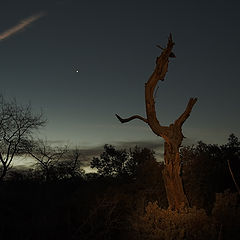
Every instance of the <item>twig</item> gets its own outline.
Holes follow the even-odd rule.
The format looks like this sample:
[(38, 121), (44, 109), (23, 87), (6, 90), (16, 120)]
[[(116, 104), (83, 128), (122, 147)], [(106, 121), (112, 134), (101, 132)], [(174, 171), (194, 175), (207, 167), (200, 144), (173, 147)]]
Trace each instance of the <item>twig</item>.
[(229, 170), (231, 174), (233, 180), (239, 194), (240, 196), (240, 189), (236, 181), (233, 173), (231, 168), (229, 159), (227, 160), (228, 164)]

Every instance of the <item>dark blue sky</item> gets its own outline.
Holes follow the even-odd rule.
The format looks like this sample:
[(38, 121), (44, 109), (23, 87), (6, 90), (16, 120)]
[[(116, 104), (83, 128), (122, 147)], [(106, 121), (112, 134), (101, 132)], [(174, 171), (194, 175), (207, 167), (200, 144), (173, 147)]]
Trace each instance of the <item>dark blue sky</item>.
[(157, 110), (160, 123), (167, 126), (183, 112), (190, 97), (199, 97), (190, 117), (183, 126), (186, 143), (202, 140), (208, 143), (225, 143), (230, 132), (240, 136), (239, 124), (240, 120), (239, 102), (240, 50), (240, 1), (159, 1), (94, 1), (19, 1), (15, 0), (0, 4), (0, 34), (16, 25), (22, 20), (43, 11), (46, 15), (33, 22), (23, 30), (5, 39), (0, 42), (0, 71), (1, 93), (7, 97), (15, 97), (18, 102), (25, 104), (31, 101), (33, 109), (37, 111), (42, 109), (48, 120), (47, 126), (38, 136), (54, 141), (65, 142), (82, 147), (92, 147), (109, 143), (113, 144), (129, 142), (154, 142), (159, 140), (144, 123), (136, 120), (126, 124), (120, 124), (113, 114), (118, 113), (124, 118), (137, 113), (145, 117), (144, 92), (144, 84), (148, 79), (154, 68), (155, 60), (160, 51), (156, 44), (165, 45), (170, 31), (175, 42), (174, 52), (177, 57), (171, 60), (165, 81), (159, 83), (159, 89), (157, 93)]

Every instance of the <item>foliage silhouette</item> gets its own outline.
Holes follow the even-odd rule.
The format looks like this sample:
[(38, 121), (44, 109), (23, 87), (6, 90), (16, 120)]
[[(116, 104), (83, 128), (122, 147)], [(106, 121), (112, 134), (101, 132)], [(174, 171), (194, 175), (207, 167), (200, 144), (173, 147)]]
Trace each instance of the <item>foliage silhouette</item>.
[(236, 176), (236, 180), (239, 181), (240, 160), (239, 147), (239, 142), (237, 137), (233, 135), (229, 136), (227, 144), (219, 146), (215, 144), (206, 144), (200, 141), (196, 146), (188, 146), (181, 148), (181, 156), (183, 167), (183, 171), (182, 173), (183, 177), (184, 185), (188, 198), (190, 202), (191, 206), (195, 206), (211, 210), (213, 202), (215, 198), (215, 193), (222, 192), (226, 189), (230, 188), (234, 191), (236, 190), (235, 186), (228, 168), (228, 164), (227, 162), (229, 159), (233, 167), (233, 170)]
[(94, 157), (90, 163), (92, 168), (96, 168), (98, 172), (101, 176), (107, 177), (130, 177), (134, 178), (136, 176), (138, 169), (144, 162), (154, 160), (152, 161), (156, 161), (153, 151), (149, 149), (145, 148), (140, 148), (136, 146), (133, 150), (131, 148), (128, 152), (124, 149), (117, 150), (114, 146), (110, 145), (104, 145), (104, 151), (100, 155), (100, 157)]
[[(59, 239), (83, 239), (87, 240), (94, 239), (131, 239), (135, 240), (150, 239), (185, 239), (189, 240), (196, 239), (228, 239), (237, 240), (240, 236), (238, 220), (240, 216), (239, 207), (239, 199), (227, 165), (228, 158), (234, 166), (233, 171), (237, 178), (239, 171), (239, 156), (238, 139), (231, 137), (226, 144), (219, 146), (200, 142), (195, 146), (184, 147), (180, 150), (183, 169), (182, 175), (184, 180), (184, 186), (189, 199), (192, 206), (183, 212), (173, 211), (167, 208), (168, 204), (161, 172), (164, 164), (156, 162), (152, 151), (145, 148), (136, 148), (128, 150), (117, 150), (111, 145), (111, 160), (116, 161), (118, 166), (124, 166), (117, 169), (113, 163), (114, 174), (100, 175), (95, 173), (87, 174), (84, 178), (77, 174), (72, 175), (58, 169), (58, 164), (72, 159), (66, 170), (74, 166), (74, 161), (79, 155), (71, 151), (65, 152), (60, 160), (54, 163), (54, 168), (56, 179), (52, 181), (42, 181), (40, 168), (23, 172), (24, 177), (15, 174), (16, 179), (5, 181), (0, 186), (0, 209), (1, 213), (0, 224), (0, 238), (14, 240), (34, 239), (38, 240)], [(124, 164), (114, 157), (127, 155)], [(124, 151), (123, 155), (115, 154), (115, 151)], [(119, 170), (120, 174), (116, 173), (115, 169)], [(224, 191), (227, 187), (231, 190)], [(59, 168), (65, 168), (65, 164)], [(108, 167), (108, 173), (112, 169)]]

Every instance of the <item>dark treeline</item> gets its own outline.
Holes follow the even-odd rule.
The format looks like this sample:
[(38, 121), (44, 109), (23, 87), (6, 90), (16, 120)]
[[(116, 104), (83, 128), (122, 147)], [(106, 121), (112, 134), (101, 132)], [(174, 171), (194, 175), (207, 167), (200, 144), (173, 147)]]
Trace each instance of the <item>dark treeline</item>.
[(238, 187), (240, 183), (240, 143), (237, 137), (231, 134), (226, 144), (220, 146), (200, 142), (196, 145), (181, 147), (182, 173), (184, 188), (191, 207), (181, 212), (167, 210), (168, 204), (162, 175), (163, 163), (156, 161), (153, 150), (137, 147), (128, 150), (122, 149), (118, 150), (113, 145), (105, 145), (101, 155), (92, 159), (90, 165), (97, 169), (97, 173), (86, 173), (82, 170), (79, 158), (80, 152), (76, 150), (71, 151), (61, 148), (48, 148), (43, 141), (28, 148), (38, 164), (34, 168), (22, 171), (10, 169), (4, 180), (0, 185), (0, 210), (1, 214), (0, 223), (0, 239), (100, 239), (223, 239), (240, 239), (240, 211)]
[[(199, 240), (240, 239), (240, 208), (239, 204), (240, 162), (240, 142), (234, 134), (230, 135), (227, 143), (221, 146), (207, 144), (200, 142), (194, 146), (182, 147), (180, 153), (181, 173), (170, 174), (171, 164), (168, 163), (168, 176), (165, 171), (164, 177), (170, 177), (178, 176), (178, 181), (168, 181), (167, 188), (163, 180), (163, 171), (166, 167), (163, 162), (157, 162), (154, 153), (151, 149), (137, 147), (128, 150), (118, 149), (111, 145), (105, 145), (101, 155), (90, 160), (91, 167), (97, 169), (97, 173), (90, 173), (86, 174), (82, 168), (81, 151), (66, 147), (52, 146), (49, 142), (34, 138), (34, 132), (44, 126), (46, 122), (42, 114), (33, 114), (30, 105), (24, 106), (18, 104), (15, 100), (7, 101), (0, 95), (0, 233), (0, 239), (29, 240), (67, 239), (72, 240), (78, 239), (89, 240), (116, 239), (149, 240)], [(166, 190), (177, 188), (172, 183), (179, 183), (179, 174), (181, 175), (187, 203), (183, 208), (170, 208)], [(35, 163), (32, 168), (16, 169), (13, 165), (13, 160), (20, 156), (31, 156)], [(172, 149), (168, 148), (168, 157)]]

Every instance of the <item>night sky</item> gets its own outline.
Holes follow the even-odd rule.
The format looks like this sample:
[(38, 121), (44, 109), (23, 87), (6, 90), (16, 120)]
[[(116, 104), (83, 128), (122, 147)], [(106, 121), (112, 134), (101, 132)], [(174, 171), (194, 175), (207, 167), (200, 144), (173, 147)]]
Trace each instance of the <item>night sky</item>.
[(161, 51), (156, 45), (166, 46), (169, 33), (173, 34), (175, 59), (171, 59), (165, 82), (160, 82), (156, 97), (156, 108), (161, 125), (169, 125), (185, 110), (189, 97), (197, 97), (198, 101), (183, 127), (183, 132), (186, 137), (185, 143), (194, 143), (200, 140), (209, 143), (225, 143), (230, 133), (240, 134), (239, 124), (240, 120), (239, 101), (240, 77), (240, 1), (177, 1), (150, 1), (94, 1), (23, 1), (16, 0), (0, 2), (0, 78), (1, 84), (0, 93), (9, 98), (15, 97), (19, 103), (26, 104), (30, 101), (35, 112), (43, 111), (48, 121), (46, 128), (38, 133), (39, 137), (58, 143), (65, 143), (82, 148), (90, 148), (101, 146), (105, 143), (126, 146), (133, 144), (155, 146), (157, 141), (161, 144), (162, 140), (153, 134), (146, 124), (137, 120), (122, 125), (115, 117), (115, 112), (124, 118), (136, 114), (145, 116), (144, 87), (155, 66), (155, 60)]

